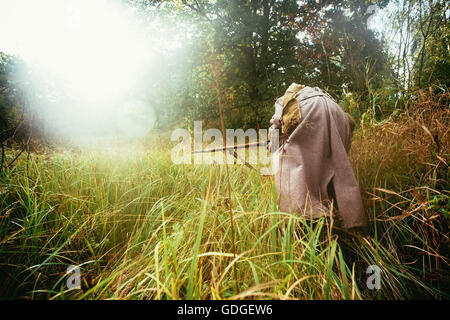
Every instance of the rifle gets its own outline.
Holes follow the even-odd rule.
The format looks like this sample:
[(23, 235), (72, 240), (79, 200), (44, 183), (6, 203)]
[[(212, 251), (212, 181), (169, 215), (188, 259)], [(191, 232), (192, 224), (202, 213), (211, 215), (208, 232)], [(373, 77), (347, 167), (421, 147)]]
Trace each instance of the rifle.
[(267, 145), (269, 141), (265, 141), (267, 142), (256, 142), (238, 145), (229, 146), (225, 147), (216, 148), (203, 150), (195, 150), (191, 152), (193, 153), (207, 153), (212, 152), (233, 150), (237, 149), (254, 147), (261, 146), (265, 146)]
[(237, 155), (236, 150), (238, 149), (254, 147), (262, 146), (266, 146), (269, 142), (270, 141), (266, 141), (264, 142), (256, 142), (244, 144), (217, 148), (202, 150), (195, 150), (191, 152), (194, 153), (205, 153), (221, 151), (226, 151), (233, 155), (236, 159), (239, 159), (244, 162), (244, 164), (248, 167), (252, 169), (256, 169), (244, 160), (246, 159), (242, 159)]

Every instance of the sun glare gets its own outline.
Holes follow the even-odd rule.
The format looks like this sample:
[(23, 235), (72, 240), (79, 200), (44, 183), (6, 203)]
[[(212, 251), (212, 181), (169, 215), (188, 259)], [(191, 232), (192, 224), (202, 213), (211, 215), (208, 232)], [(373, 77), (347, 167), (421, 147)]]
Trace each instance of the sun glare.
[[(152, 113), (142, 116), (144, 108), (141, 102), (134, 102), (133, 90), (138, 84), (140, 72), (151, 70), (155, 54), (154, 48), (158, 45), (156, 38), (152, 38), (142, 21), (138, 20), (136, 11), (115, 1), (95, 0), (46, 0), (34, 1), (13, 0), (0, 2), (0, 51), (19, 56), (29, 65), (40, 81), (53, 83), (64, 95), (64, 105), (44, 108), (41, 112), (52, 119), (49, 126), (66, 130), (71, 126), (89, 127), (98, 124), (99, 115), (103, 115), (106, 120), (116, 119), (119, 110), (124, 118), (120, 120), (119, 126), (126, 135), (142, 135), (148, 132), (155, 120), (149, 118)], [(136, 127), (127, 117), (131, 120), (140, 116), (145, 119)], [(130, 110), (124, 111), (124, 106), (131, 106)]]

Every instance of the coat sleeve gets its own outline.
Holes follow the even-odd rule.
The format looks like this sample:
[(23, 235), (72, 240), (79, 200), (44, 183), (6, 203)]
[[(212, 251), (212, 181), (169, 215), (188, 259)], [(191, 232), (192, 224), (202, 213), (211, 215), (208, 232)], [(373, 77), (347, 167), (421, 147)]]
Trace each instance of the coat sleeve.
[(271, 126), (269, 128), (268, 136), (269, 142), (267, 146), (267, 149), (272, 153), (274, 153), (279, 147), (279, 140), (282, 124), (282, 111), (283, 107), (282, 105), (283, 97), (280, 97), (275, 103), (275, 112), (270, 121)]

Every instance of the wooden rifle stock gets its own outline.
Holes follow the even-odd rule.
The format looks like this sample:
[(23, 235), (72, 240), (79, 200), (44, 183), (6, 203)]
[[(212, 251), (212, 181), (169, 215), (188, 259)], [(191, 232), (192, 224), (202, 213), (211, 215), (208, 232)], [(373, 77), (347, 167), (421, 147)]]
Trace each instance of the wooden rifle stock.
[(268, 141), (264, 142), (256, 142), (238, 145), (236, 145), (224, 147), (210, 149), (200, 150), (195, 150), (191, 152), (193, 153), (205, 153), (223, 151), (234, 150), (244, 148), (256, 147), (261, 146), (266, 146), (268, 143)]

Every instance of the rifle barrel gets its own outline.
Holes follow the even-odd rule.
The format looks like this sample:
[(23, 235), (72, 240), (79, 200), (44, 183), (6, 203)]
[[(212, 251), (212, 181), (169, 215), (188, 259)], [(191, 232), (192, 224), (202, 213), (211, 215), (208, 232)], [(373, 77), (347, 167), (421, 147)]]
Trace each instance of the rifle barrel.
[(261, 146), (266, 146), (268, 142), (268, 141), (264, 142), (256, 142), (238, 145), (229, 146), (225, 147), (216, 148), (203, 150), (195, 150), (191, 153), (204, 153), (222, 151), (229, 150), (233, 150), (237, 149), (254, 147)]

